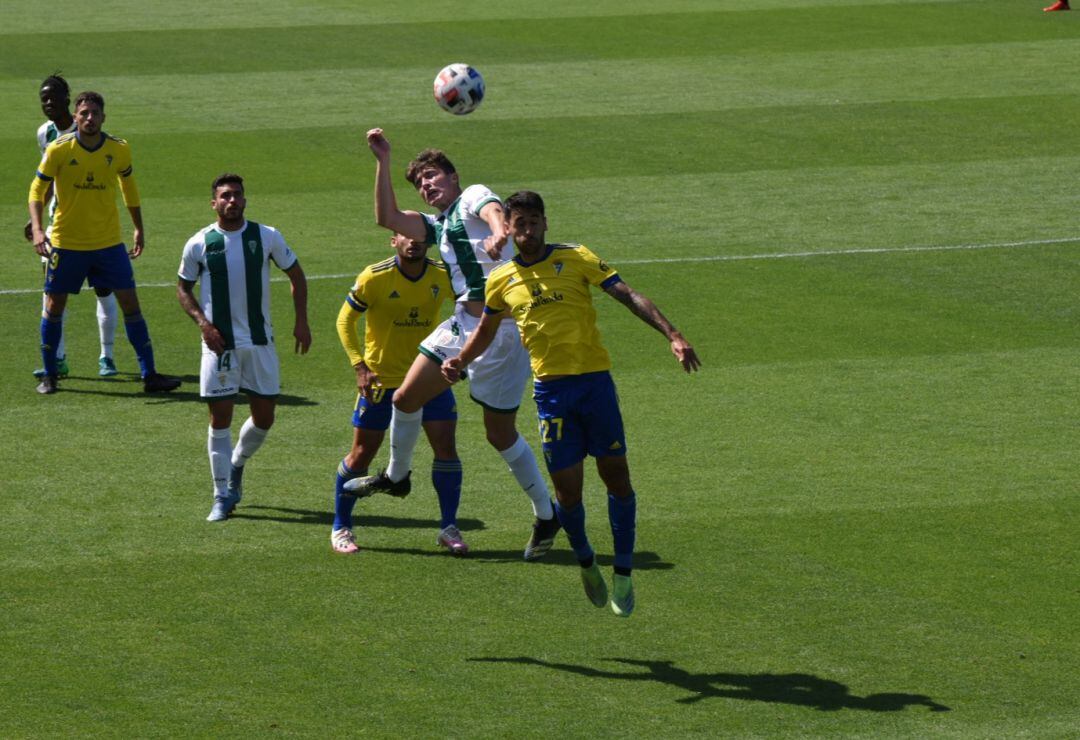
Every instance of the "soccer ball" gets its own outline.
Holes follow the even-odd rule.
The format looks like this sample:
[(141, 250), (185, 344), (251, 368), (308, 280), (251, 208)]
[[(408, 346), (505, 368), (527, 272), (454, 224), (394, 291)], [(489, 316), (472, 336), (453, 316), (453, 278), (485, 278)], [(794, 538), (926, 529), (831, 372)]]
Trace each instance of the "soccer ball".
[(435, 100), (445, 110), (456, 115), (468, 114), (479, 106), (484, 97), (485, 87), (481, 74), (475, 68), (463, 63), (452, 63), (443, 68), (435, 78), (433, 87)]

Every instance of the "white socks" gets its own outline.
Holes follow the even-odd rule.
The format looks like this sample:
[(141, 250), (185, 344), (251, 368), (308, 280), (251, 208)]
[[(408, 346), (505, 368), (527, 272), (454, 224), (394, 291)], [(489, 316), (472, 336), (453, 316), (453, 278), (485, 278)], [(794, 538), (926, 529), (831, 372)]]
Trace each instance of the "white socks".
[(249, 458), (253, 456), (266, 439), (269, 430), (258, 428), (250, 417), (243, 424), (235, 447), (232, 454), (231, 465), (235, 467), (243, 467)]
[(211, 471), (213, 479), (215, 496), (226, 496), (231, 466), (232, 446), (230, 429), (215, 429), (209, 426), (208, 441), (208, 449)]
[(390, 428), (390, 458), (387, 468), (387, 475), (391, 481), (397, 482), (405, 478), (411, 468), (413, 455), (422, 424), (423, 409), (411, 413), (401, 412), (395, 406), (393, 410)]
[(101, 357), (112, 358), (116, 331), (118, 323), (118, 305), (114, 294), (110, 293), (107, 297), (97, 297), (97, 316), (99, 327), (99, 336), (101, 348)]
[(554, 515), (549, 492), (544, 478), (538, 467), (536, 459), (531, 448), (519, 433), (516, 440), (508, 449), (499, 451), (517, 481), (531, 501), (535, 516), (541, 519), (551, 519)]

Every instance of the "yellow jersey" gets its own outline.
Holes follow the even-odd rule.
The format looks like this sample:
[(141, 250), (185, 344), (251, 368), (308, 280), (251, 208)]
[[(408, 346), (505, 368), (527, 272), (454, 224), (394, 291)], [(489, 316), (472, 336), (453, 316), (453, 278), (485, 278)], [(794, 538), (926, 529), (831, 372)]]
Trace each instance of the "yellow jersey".
[(621, 280), (617, 272), (583, 245), (549, 244), (544, 256), (535, 262), (525, 264), (519, 255), (494, 269), (488, 276), (485, 295), (486, 313), (501, 313), (506, 310), (515, 319), (524, 345), (529, 354), (534, 375), (539, 378), (557, 375), (575, 375), (611, 369), (610, 357), (601, 343), (589, 286), (606, 287)]
[[(424, 271), (417, 279), (411, 279), (399, 270), (395, 256), (367, 267), (360, 273), (339, 312), (337, 326), (339, 337), (352, 365), (356, 366), (362, 361), (379, 376), (383, 388), (398, 388), (417, 354), (417, 346), (437, 326), (440, 308), (446, 299), (454, 299), (450, 279), (444, 264), (425, 257)], [(364, 340), (362, 350), (355, 329), (361, 314), (365, 316)]]
[(55, 247), (89, 252), (123, 243), (115, 192), (119, 185), (126, 207), (140, 206), (139, 194), (133, 175), (130, 149), (125, 141), (102, 133), (101, 143), (91, 151), (80, 142), (78, 131), (58, 137), (46, 148), (30, 190), (30, 202), (43, 201), (50, 182), (54, 183), (56, 206), (50, 240)]

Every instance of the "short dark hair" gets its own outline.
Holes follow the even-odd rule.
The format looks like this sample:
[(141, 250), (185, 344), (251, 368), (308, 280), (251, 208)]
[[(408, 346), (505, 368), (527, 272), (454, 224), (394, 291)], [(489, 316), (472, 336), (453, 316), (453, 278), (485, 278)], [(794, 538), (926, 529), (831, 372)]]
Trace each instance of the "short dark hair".
[(538, 212), (541, 216), (545, 215), (544, 203), (540, 195), (532, 191), (525, 190), (521, 190), (514, 193), (505, 200), (503, 205), (504, 213), (508, 219), (512, 211), (522, 212), (527, 211)]
[(70, 87), (67, 81), (61, 76), (59, 70), (44, 79), (39, 88), (42, 89), (56, 87), (62, 89), (67, 96), (70, 97)]
[(454, 174), (456, 169), (444, 152), (438, 149), (424, 149), (408, 165), (406, 171), (406, 178), (414, 187), (418, 187), (418, 180), (423, 169), (434, 166), (447, 174)]
[(214, 179), (212, 183), (212, 195), (216, 193), (217, 189), (221, 186), (227, 184), (238, 184), (242, 192), (244, 189), (244, 183), (243, 179), (240, 175), (233, 173), (223, 173)]
[(87, 102), (96, 104), (104, 113), (105, 107), (105, 102), (103, 96), (99, 93), (92, 91), (86, 91), (79, 93), (74, 102), (74, 107), (77, 109), (82, 104)]

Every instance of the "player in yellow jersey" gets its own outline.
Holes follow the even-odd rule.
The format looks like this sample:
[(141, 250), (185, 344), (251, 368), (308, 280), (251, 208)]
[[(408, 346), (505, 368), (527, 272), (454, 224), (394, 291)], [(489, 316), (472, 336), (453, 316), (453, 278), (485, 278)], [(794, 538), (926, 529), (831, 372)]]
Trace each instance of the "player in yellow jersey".
[[(42, 111), (47, 120), (37, 129), (37, 142), (40, 154), (44, 154), (48, 145), (64, 134), (73, 133), (77, 128), (70, 110), (70, 88), (68, 83), (58, 72), (44, 79), (39, 89), (39, 97)], [(115, 297), (109, 289), (96, 288), (100, 352), (97, 373), (104, 378), (118, 374), (113, 357), (115, 334), (119, 311)], [(62, 379), (69, 371), (66, 359), (66, 334), (63, 330), (57, 346), (58, 372)], [(49, 201), (48, 216), (50, 222), (56, 205), (50, 191), (45, 197)], [(32, 242), (32, 223), (28, 220), (25, 226), (25, 238)], [(47, 374), (42, 368), (34, 371), (34, 376), (40, 380)], [(43, 274), (47, 271), (48, 257), (41, 257)], [(47, 308), (47, 295), (42, 293), (42, 312)], [(67, 314), (66, 310), (61, 321), (66, 329)]]
[[(454, 301), (450, 277), (444, 265), (426, 257), (428, 245), (395, 233), (390, 242), (396, 256), (367, 267), (360, 273), (339, 312), (337, 324), (339, 336), (354, 370), (359, 391), (353, 416), (354, 434), (351, 450), (338, 466), (335, 489), (335, 514), (331, 537), (332, 549), (347, 554), (358, 551), (353, 530), (352, 511), (358, 496), (343, 489), (347, 482), (367, 474), (368, 466), (378, 451), (391, 421), (393, 393), (402, 383), (414, 359), (417, 345), (438, 325), (440, 308), (446, 300)], [(434, 452), (432, 480), (440, 504), (441, 524), (436, 543), (458, 556), (468, 551), (457, 526), (457, 511), (461, 496), (462, 467), (456, 451), (455, 434), (457, 411), (452, 389), (445, 388), (422, 406), (422, 425)], [(356, 328), (361, 315), (365, 317), (364, 340), (361, 347)], [(408, 491), (390, 493), (403, 497)]]
[(610, 266), (582, 245), (546, 244), (547, 225), (543, 201), (537, 193), (520, 190), (503, 203), (508, 226), (518, 252), (514, 259), (494, 269), (486, 280), (484, 317), (457, 357), (443, 361), (443, 374), (450, 383), (458, 380), (464, 367), (487, 348), (504, 316), (514, 317), (531, 360), (543, 451), (556, 494), (556, 513), (580, 564), (586, 595), (597, 608), (608, 604), (608, 590), (585, 532), (582, 497), (584, 457), (592, 455), (608, 492), (608, 512), (615, 552), (612, 609), (619, 616), (628, 617), (635, 607), (631, 574), (636, 521), (636, 497), (630, 481), (624, 432), (607, 352), (601, 344), (589, 288), (598, 286), (667, 338), (672, 352), (687, 372), (696, 371), (701, 364), (693, 348), (650, 300), (628, 286)]
[[(124, 315), (125, 331), (138, 356), (145, 392), (171, 391), (180, 385), (180, 380), (157, 374), (149, 334), (137, 297), (131, 259), (140, 256), (145, 246), (138, 190), (133, 177), (130, 151), (127, 143), (100, 130), (105, 119), (104, 100), (97, 92), (82, 92), (75, 100), (76, 132), (59, 137), (46, 148), (30, 190), (29, 203), (32, 241), (38, 254), (49, 258), (44, 287), (47, 299), (41, 325), (42, 349), (45, 374), (37, 389), (39, 393), (52, 394), (58, 389), (57, 344), (62, 332), (62, 316), (70, 293), (78, 293), (85, 280), (94, 288), (113, 289)], [(122, 241), (116, 198), (116, 189), (120, 189), (134, 225), (133, 248), (129, 254)], [(58, 203), (50, 235), (44, 231), (44, 199), (51, 183)]]

